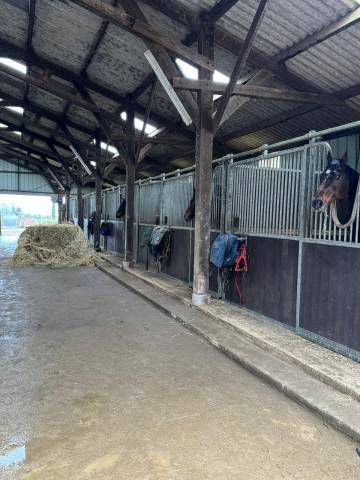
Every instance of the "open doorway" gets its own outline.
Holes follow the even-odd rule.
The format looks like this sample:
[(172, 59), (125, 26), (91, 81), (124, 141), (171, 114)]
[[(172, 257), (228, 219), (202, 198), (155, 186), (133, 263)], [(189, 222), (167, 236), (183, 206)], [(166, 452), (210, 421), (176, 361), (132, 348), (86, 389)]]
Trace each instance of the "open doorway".
[(58, 211), (57, 196), (45, 195), (0, 194), (0, 257), (10, 257), (13, 253), (16, 247), (18, 238), (22, 231), (27, 227), (32, 225), (47, 224), (56, 224), (58, 221)]

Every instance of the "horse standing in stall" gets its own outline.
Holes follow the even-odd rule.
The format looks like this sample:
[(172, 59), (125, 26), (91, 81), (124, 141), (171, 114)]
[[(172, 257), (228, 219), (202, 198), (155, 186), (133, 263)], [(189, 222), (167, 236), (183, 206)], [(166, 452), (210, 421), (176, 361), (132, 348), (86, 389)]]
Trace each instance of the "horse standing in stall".
[(356, 198), (359, 188), (359, 173), (347, 164), (347, 154), (345, 153), (341, 159), (334, 159), (329, 151), (327, 158), (328, 164), (320, 176), (320, 181), (319, 186), (313, 198), (312, 205), (313, 209), (319, 211), (325, 211), (330, 204), (332, 218), (336, 226), (343, 229), (352, 224), (356, 218), (357, 208)]

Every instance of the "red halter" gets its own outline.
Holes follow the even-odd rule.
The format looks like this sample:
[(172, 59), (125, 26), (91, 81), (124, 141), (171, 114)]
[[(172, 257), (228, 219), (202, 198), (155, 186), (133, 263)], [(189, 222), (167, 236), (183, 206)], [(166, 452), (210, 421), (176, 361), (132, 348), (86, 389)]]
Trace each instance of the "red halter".
[(234, 269), (235, 272), (241, 272), (246, 273), (248, 270), (248, 265), (247, 250), (246, 243), (242, 244), (240, 248), (239, 253), (236, 259)]

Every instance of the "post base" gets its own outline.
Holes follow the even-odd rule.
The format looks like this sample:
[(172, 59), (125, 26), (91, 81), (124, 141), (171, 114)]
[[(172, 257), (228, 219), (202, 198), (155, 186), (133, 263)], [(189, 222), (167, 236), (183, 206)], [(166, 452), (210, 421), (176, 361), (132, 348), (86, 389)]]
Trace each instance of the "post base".
[(131, 264), (131, 262), (129, 261), (122, 261), (122, 267), (123, 269), (127, 269), (130, 268)]
[(192, 293), (192, 304), (195, 305), (206, 305), (210, 303), (210, 298), (211, 300), (210, 294), (202, 294)]

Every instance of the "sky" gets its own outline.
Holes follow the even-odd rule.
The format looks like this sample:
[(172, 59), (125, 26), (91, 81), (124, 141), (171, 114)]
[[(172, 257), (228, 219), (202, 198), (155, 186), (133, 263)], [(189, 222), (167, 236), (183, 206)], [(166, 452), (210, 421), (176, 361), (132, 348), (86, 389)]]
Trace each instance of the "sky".
[(52, 210), (52, 204), (50, 196), (37, 195), (24, 195), (0, 194), (0, 204), (6, 203), (7, 204), (13, 204), (18, 207), (25, 213), (34, 214), (38, 214), (46, 216), (51, 216)]

